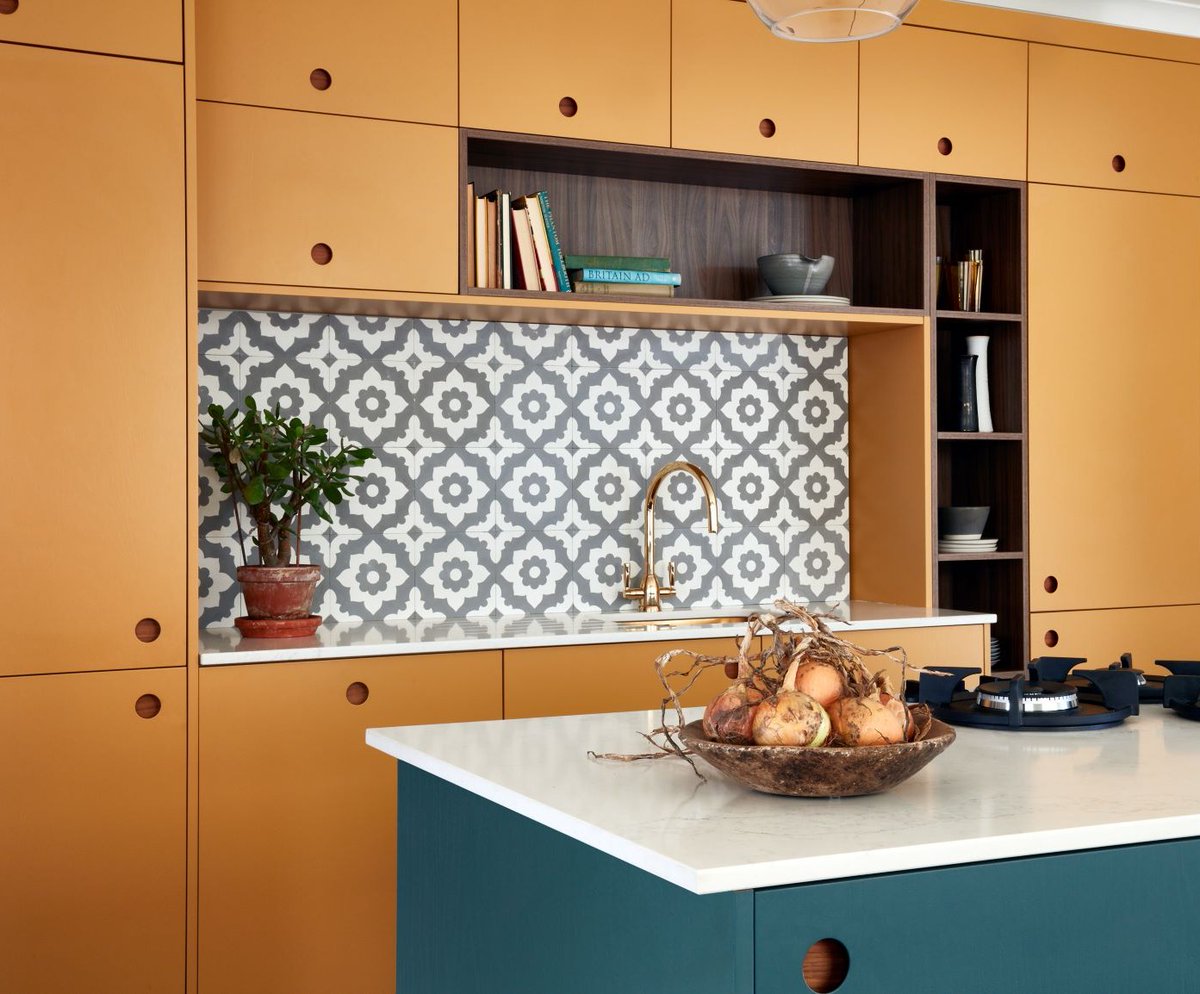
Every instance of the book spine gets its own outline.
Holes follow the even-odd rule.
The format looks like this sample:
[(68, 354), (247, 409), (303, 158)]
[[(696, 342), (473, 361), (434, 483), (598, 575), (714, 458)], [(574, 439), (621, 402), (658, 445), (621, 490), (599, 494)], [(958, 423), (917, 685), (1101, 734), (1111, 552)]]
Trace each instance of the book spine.
[(669, 258), (655, 257), (584, 255), (568, 255), (564, 257), (567, 270), (581, 270), (587, 268), (628, 269), (655, 272), (666, 272), (670, 270)]
[(486, 197), (476, 196), (474, 206), (475, 217), (474, 230), (474, 244), (472, 248), (474, 255), (473, 285), (477, 287), (486, 287), (487, 247), (487, 206)]
[(475, 186), (474, 182), (469, 182), (467, 186), (465, 203), (466, 223), (467, 286), (473, 288), (476, 284), (476, 260), (475, 237), (476, 202)]
[(620, 295), (666, 297), (673, 297), (675, 290), (673, 286), (657, 284), (631, 284), (584, 282), (580, 281), (574, 284), (575, 292), (581, 294)]
[(558, 287), (562, 292), (570, 292), (571, 286), (556, 227), (546, 191), (538, 191), (537, 198), (542, 211), (550, 246), (552, 260)]
[(513, 265), (511, 210), (511, 194), (503, 191), (500, 196), (500, 215), (499, 219), (501, 248), (500, 255), (500, 284), (503, 289), (513, 289)]
[(525, 198), (532, 227), (534, 242), (539, 268), (540, 278), (545, 289), (551, 291), (559, 289), (550, 253), (548, 235), (540, 207), (540, 203), (536, 197)]
[(681, 285), (681, 274), (668, 272), (662, 273), (628, 269), (615, 269), (587, 267), (579, 271), (578, 280), (586, 282), (596, 282), (677, 286)]

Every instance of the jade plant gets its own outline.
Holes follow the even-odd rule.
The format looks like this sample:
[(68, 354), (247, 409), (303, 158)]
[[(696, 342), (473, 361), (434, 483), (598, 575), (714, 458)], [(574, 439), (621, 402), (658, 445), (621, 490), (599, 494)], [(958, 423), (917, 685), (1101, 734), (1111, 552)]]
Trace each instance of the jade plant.
[(372, 449), (341, 444), (333, 450), (326, 430), (280, 414), (279, 408), (261, 409), (252, 396), (244, 398), (244, 412), (214, 404), (208, 407), (209, 422), (201, 426), (200, 439), (212, 454), (212, 464), (222, 482), (221, 491), (233, 497), (243, 564), (247, 560), (240, 507), (244, 502), (261, 564), (269, 567), (299, 564), (302, 527), (306, 508), (326, 522), (332, 520), (327, 505), (339, 505), (350, 493), (350, 484), (362, 479), (350, 473), (375, 457)]

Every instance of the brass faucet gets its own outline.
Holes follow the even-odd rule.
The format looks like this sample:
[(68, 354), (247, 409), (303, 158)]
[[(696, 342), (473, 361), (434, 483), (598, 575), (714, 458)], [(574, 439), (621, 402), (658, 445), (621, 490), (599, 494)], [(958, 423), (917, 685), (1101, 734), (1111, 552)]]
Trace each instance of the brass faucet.
[(640, 599), (643, 612), (661, 612), (661, 598), (676, 595), (674, 561), (667, 561), (667, 585), (661, 585), (655, 573), (655, 536), (654, 513), (658, 490), (667, 476), (678, 471), (688, 472), (696, 478), (702, 489), (707, 505), (707, 528), (710, 533), (718, 532), (717, 501), (715, 490), (707, 475), (697, 466), (685, 460), (678, 460), (665, 465), (653, 476), (648, 485), (644, 503), (644, 565), (642, 586), (631, 587), (631, 563), (625, 562), (623, 569), (623, 597), (630, 599)]

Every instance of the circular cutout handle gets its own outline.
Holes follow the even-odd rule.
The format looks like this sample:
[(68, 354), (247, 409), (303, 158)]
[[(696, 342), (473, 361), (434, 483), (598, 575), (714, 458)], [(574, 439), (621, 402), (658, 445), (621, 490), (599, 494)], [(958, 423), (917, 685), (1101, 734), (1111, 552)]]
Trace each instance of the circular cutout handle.
[(316, 264), (324, 266), (330, 263), (333, 257), (333, 250), (327, 243), (319, 242), (313, 245), (310, 251), (311, 258)]
[(140, 696), (135, 703), (135, 710), (138, 716), (144, 719), (152, 719), (160, 713), (161, 709), (161, 701), (159, 697), (153, 694), (146, 693)]
[(1052, 594), (1056, 592), (1058, 588), (1058, 581), (1056, 577), (1051, 575), (1045, 577), (1043, 586), (1045, 591), (1050, 594)]
[(0, 0), (0, 15), (12, 14), (16, 12), (19, 7), (19, 0)]
[(802, 965), (802, 973), (805, 984), (816, 994), (828, 994), (839, 989), (848, 975), (850, 964), (850, 958), (846, 945), (833, 938), (823, 938), (814, 943), (806, 952)]
[(312, 87), (319, 91), (324, 91), (329, 89), (332, 84), (332, 78), (330, 73), (326, 69), (317, 67), (313, 69), (310, 74), (309, 80)]
[(151, 643), (157, 640), (161, 633), (161, 625), (155, 618), (143, 618), (135, 625), (135, 635), (140, 642), (147, 643)]
[(760, 134), (766, 138), (770, 138), (775, 135), (777, 129), (774, 121), (769, 118), (765, 118), (760, 121), (758, 126)]
[(937, 149), (940, 154), (944, 156), (949, 156), (953, 150), (953, 144), (950, 138), (942, 136), (937, 143)]
[(559, 100), (558, 108), (561, 114), (565, 117), (574, 117), (578, 111), (578, 105), (574, 98), (568, 96), (564, 96)]
[(365, 683), (358, 681), (350, 683), (346, 690), (346, 697), (350, 704), (357, 706), (361, 705), (366, 702), (369, 696), (369, 688)]
[(1052, 629), (1045, 632), (1043, 638), (1044, 643), (1047, 647), (1054, 648), (1059, 642), (1059, 633), (1055, 630)]
[(1118, 154), (1113, 157), (1111, 165), (1113, 170), (1118, 173), (1120, 173), (1124, 171), (1126, 167), (1126, 161), (1123, 155)]

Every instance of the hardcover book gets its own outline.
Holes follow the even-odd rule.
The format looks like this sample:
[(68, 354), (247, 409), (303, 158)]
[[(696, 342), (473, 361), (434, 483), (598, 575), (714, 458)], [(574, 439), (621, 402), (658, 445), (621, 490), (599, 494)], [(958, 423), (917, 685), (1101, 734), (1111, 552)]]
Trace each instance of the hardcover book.
[(581, 270), (586, 268), (627, 269), (655, 272), (666, 272), (670, 270), (669, 259), (662, 257), (620, 256), (597, 255), (565, 255), (565, 263), (567, 270)]
[(677, 286), (681, 285), (681, 274), (669, 272), (651, 272), (639, 270), (586, 267), (571, 275), (576, 281), (589, 282), (635, 284), (647, 284)]

